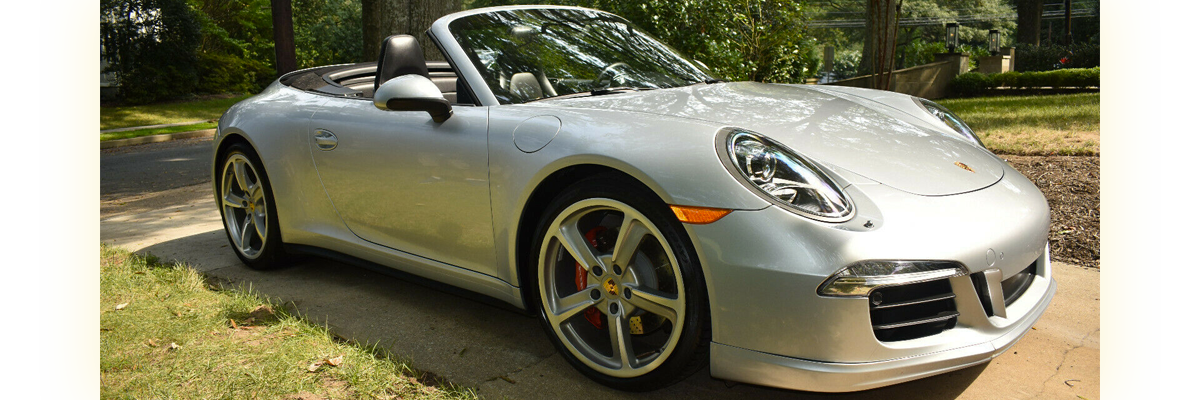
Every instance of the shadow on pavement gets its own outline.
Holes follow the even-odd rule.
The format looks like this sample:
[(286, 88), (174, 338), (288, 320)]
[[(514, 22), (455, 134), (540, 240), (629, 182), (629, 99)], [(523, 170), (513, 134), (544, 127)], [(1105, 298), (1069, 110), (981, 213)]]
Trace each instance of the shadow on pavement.
[(594, 383), (570, 367), (555, 350), (536, 319), (519, 312), (478, 301), (421, 283), (421, 279), (406, 279), (318, 257), (300, 257), (290, 266), (275, 271), (254, 271), (243, 266), (229, 248), (223, 233), (217, 229), (160, 243), (141, 249), (164, 260), (184, 261), (230, 289), (249, 291), (287, 305), (292, 311), (316, 323), (328, 326), (335, 334), (365, 345), (375, 345), (409, 361), (412, 367), (441, 376), (457, 384), (476, 388), (484, 398), (609, 398), (672, 399), (695, 398), (734, 399), (797, 399), (820, 398), (860, 399), (950, 399), (958, 397), (984, 370), (987, 364), (885, 388), (847, 394), (828, 394), (782, 390), (712, 379), (706, 369), (673, 386), (649, 393), (624, 393)]

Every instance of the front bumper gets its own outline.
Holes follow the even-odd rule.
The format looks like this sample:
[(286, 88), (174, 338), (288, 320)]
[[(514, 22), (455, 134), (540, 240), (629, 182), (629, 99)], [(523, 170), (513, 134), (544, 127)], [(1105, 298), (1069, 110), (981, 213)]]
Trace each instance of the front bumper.
[(1028, 293), (1018, 303), (1025, 300), (1035, 301), (1033, 309), (1028, 312), (1004, 334), (990, 341), (949, 350), (905, 358), (865, 363), (844, 363), (824, 362), (785, 357), (726, 345), (714, 342), (710, 347), (711, 373), (713, 377), (761, 385), (797, 390), (824, 392), (844, 392), (866, 390), (914, 380), (984, 363), (1004, 353), (1022, 337), (1040, 317), (1049, 305), (1057, 286), (1053, 279), (1043, 278), (1041, 284), (1045, 286), (1042, 298), (1036, 298)]
[[(1049, 209), (1036, 187), (1017, 172), (1009, 169), (1004, 179), (988, 188), (955, 196), (929, 197), (909, 194), (879, 184), (856, 184), (846, 188), (860, 209), (853, 220), (837, 225), (817, 223), (773, 206), (759, 211), (738, 211), (713, 224), (686, 226), (696, 243), (708, 286), (713, 328), (711, 370), (714, 377), (783, 388), (830, 392), (863, 390), (916, 379), (982, 363), (1002, 353), (1028, 331), (1048, 306), (1055, 291), (1047, 245)], [(948, 279), (958, 317), (953, 327), (937, 334), (905, 340), (882, 341), (874, 334), (869, 299), (818, 296), (817, 288), (831, 273), (861, 260), (939, 260), (960, 262), (974, 275), (987, 275), (987, 280), (1010, 278), (1035, 264), (1034, 275), (1024, 293), (998, 312), (986, 311), (970, 275)]]

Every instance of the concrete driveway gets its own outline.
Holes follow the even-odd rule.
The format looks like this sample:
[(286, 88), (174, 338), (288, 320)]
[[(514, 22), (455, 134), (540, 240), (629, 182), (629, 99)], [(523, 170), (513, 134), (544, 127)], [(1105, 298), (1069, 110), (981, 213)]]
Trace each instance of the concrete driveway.
[[(1054, 271), (1060, 290), (1044, 316), (1018, 344), (990, 363), (895, 386), (843, 395), (788, 391), (711, 379), (706, 369), (676, 385), (651, 393), (633, 394), (614, 391), (590, 381), (571, 368), (554, 349), (534, 318), (495, 304), (473, 300), (458, 291), (318, 258), (303, 259), (286, 268), (265, 273), (243, 267), (227, 243), (208, 183), (131, 193), (128, 184), (109, 183), (121, 193), (101, 193), (101, 239), (106, 243), (186, 263), (231, 288), (241, 288), (289, 305), (294, 311), (315, 322), (328, 325), (335, 334), (362, 344), (377, 345), (408, 361), (415, 368), (475, 389), (485, 398), (617, 398), (660, 399), (705, 398), (732, 399), (762, 398), (773, 399), (835, 398), (844, 399), (955, 399), (1099, 398), (1100, 298), (1099, 271), (1058, 263)], [(126, 178), (101, 172), (102, 189), (105, 181)], [(150, 146), (144, 157), (161, 157)]]

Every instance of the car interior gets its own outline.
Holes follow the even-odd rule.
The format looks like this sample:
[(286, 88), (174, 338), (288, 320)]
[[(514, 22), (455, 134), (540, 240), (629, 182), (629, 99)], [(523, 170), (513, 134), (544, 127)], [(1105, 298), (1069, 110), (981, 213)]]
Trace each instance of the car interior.
[(378, 61), (330, 66), (291, 73), (281, 78), (281, 83), (297, 89), (338, 97), (372, 99), (375, 89), (381, 84), (392, 78), (408, 74), (418, 74), (429, 78), (441, 91), (443, 95), (451, 104), (468, 105), (476, 104), (468, 89), (447, 61), (424, 61), (424, 52), (415, 37), (408, 35), (394, 35), (385, 39), (382, 44)]

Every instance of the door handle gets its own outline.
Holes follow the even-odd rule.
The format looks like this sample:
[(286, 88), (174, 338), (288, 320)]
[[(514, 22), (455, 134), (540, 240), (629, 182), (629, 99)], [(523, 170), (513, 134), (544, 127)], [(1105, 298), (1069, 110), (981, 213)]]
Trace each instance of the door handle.
[(315, 132), (314, 137), (317, 147), (321, 150), (327, 151), (332, 150), (337, 147), (337, 137), (333, 133), (322, 129), (320, 129)]

